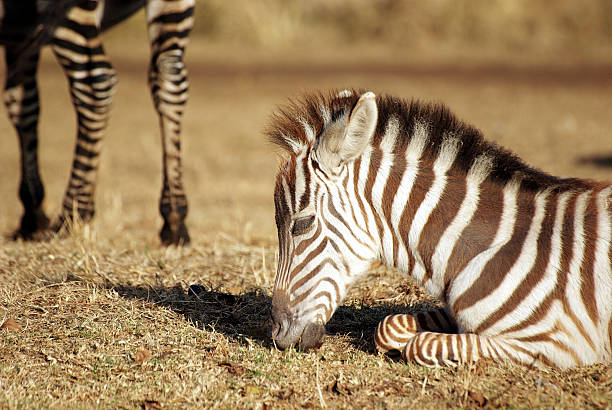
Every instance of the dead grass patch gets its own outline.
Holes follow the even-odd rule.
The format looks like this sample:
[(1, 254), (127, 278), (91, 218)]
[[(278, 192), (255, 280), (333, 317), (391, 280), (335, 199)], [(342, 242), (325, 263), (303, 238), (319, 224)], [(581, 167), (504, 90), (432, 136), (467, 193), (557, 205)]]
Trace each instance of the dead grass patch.
[[(320, 350), (303, 353), (293, 349), (277, 351), (266, 337), (270, 302), (270, 281), (257, 286), (253, 269), (263, 269), (254, 262), (262, 259), (262, 248), (221, 237), (194, 244), (191, 248), (148, 249), (130, 241), (88, 240), (82, 232), (65, 239), (54, 239), (46, 243), (3, 242), (0, 252), (0, 320), (5, 323), (0, 331), (0, 404), (9, 407), (209, 407), (271, 408), (280, 407), (405, 407), (428, 408), (455, 407), (605, 407), (611, 404), (612, 373), (609, 366), (599, 365), (565, 372), (481, 363), (454, 369), (429, 369), (395, 360), (373, 353), (372, 333), (377, 323), (387, 314), (400, 311), (417, 311), (436, 302), (422, 297), (419, 290), (400, 280), (398, 273), (378, 268), (369, 280), (358, 285), (327, 326), (328, 335)], [(267, 270), (272, 270), (274, 246), (263, 247)]]

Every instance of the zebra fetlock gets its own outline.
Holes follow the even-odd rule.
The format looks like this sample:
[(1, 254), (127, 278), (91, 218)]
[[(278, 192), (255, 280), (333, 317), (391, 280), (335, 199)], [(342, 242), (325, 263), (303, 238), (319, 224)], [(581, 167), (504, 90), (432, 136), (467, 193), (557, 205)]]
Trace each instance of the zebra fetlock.
[(444, 107), (349, 90), (325, 95), (310, 95), (277, 112), (268, 131), (269, 138), (287, 153), (278, 173), (274, 193), (275, 213), (279, 242), (279, 260), (271, 308), (272, 337), (279, 348), (298, 344), (304, 348), (316, 346), (324, 327), (353, 284), (379, 261), (406, 273), (446, 306), (437, 310), (410, 315), (393, 315), (382, 320), (375, 333), (375, 344), (380, 351), (399, 350), (407, 360), (429, 366), (454, 365), (484, 359), (533, 365), (549, 365), (561, 368), (610, 361), (612, 337), (612, 185), (580, 179), (558, 178), (529, 167), (512, 153), (486, 141), (478, 130), (460, 121)]

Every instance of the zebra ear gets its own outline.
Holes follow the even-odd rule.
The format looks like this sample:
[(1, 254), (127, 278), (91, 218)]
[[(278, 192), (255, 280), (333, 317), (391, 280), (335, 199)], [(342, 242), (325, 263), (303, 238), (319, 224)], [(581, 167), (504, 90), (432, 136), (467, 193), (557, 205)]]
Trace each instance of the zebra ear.
[(371, 141), (375, 132), (378, 118), (378, 109), (376, 103), (375, 94), (372, 92), (365, 92), (360, 98), (347, 119), (346, 126), (342, 129), (331, 130), (324, 137), (317, 149), (317, 156), (330, 171), (331, 171), (359, 157), (365, 150)]

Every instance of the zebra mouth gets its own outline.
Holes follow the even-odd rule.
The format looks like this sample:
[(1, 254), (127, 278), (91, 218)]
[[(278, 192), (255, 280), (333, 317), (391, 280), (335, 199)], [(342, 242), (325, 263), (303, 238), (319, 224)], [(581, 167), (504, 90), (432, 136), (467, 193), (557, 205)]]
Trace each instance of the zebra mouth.
[(309, 323), (305, 328), (298, 342), (299, 347), (304, 350), (313, 349), (317, 349), (322, 345), (325, 334), (325, 327), (318, 323)]
[(297, 327), (295, 322), (291, 323), (287, 322), (279, 322), (272, 320), (270, 331), (270, 335), (276, 346), (281, 349), (285, 349), (293, 346), (297, 346), (303, 350), (307, 350), (320, 347), (322, 343), (325, 332), (325, 328), (322, 324), (316, 323), (309, 323), (301, 329)]

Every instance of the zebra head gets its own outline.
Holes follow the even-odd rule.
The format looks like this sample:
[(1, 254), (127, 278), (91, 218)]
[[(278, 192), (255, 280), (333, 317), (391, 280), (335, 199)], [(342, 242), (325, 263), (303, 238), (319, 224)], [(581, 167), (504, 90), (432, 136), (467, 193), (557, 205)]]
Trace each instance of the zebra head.
[(272, 301), (271, 320), (271, 336), (279, 348), (297, 345), (304, 349), (319, 345), (325, 332), (324, 327), (356, 279), (363, 274), (379, 259), (378, 244), (368, 230), (364, 208), (365, 199), (359, 196), (355, 177), (355, 162), (369, 146), (377, 127), (378, 111), (375, 96), (371, 91), (358, 96), (352, 92), (345, 91), (328, 100), (311, 101), (296, 117), (294, 112), (284, 111), (276, 118), (278, 123), (269, 131), (272, 140), (289, 151), (289, 158), (282, 164), (277, 177), (274, 195), (276, 221), (279, 243), (279, 261)]

